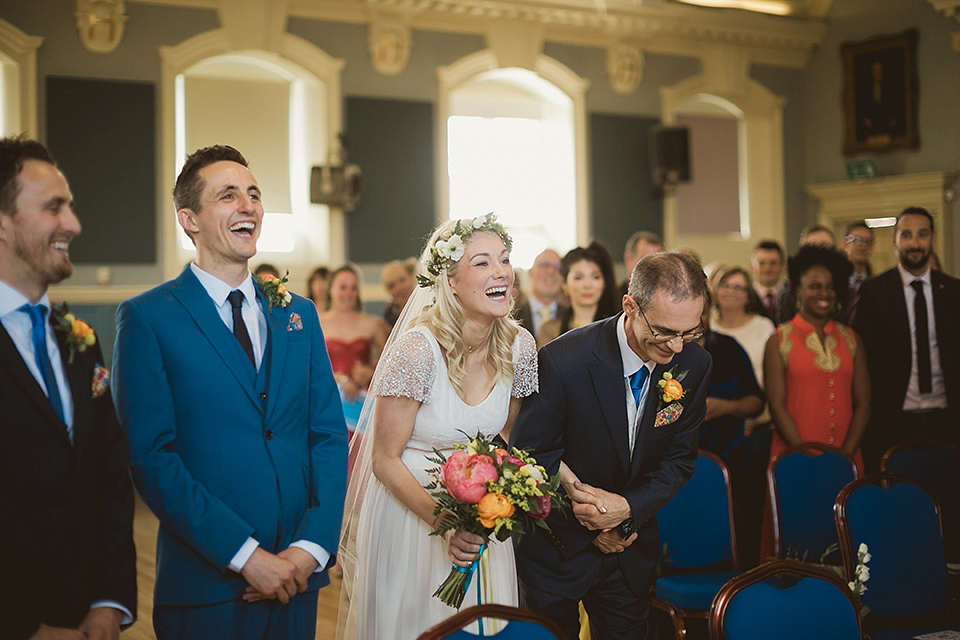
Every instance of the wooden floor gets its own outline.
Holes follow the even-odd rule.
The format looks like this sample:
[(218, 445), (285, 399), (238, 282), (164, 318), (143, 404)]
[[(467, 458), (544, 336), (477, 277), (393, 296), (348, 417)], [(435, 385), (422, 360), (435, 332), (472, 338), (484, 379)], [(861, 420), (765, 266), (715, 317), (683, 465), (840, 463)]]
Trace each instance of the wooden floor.
[[(134, 522), (134, 538), (137, 549), (138, 597), (138, 621), (121, 635), (122, 640), (155, 640), (152, 622), (152, 613), (157, 527), (157, 520), (145, 505), (137, 498)], [(333, 578), (331, 584), (319, 592), (317, 629), (316, 640), (331, 640), (335, 634), (340, 583), (339, 578)]]

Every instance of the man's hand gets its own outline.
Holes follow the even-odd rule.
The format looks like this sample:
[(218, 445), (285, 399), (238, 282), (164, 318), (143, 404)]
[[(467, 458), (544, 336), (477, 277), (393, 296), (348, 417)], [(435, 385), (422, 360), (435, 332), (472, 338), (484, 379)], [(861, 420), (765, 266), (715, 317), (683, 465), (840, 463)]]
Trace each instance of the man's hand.
[[(287, 604), (292, 596), (297, 595), (298, 589), (297, 579), (298, 566), (288, 559), (269, 553), (258, 546), (241, 570), (241, 574), (253, 589), (248, 589), (243, 598), (249, 601), (264, 599), (277, 599), (283, 604)], [(250, 597), (255, 592), (263, 597), (258, 598)]]
[(593, 540), (593, 544), (605, 554), (620, 553), (630, 546), (637, 538), (637, 532), (632, 533), (628, 538), (624, 539), (615, 531), (604, 531)]
[(28, 640), (85, 640), (84, 634), (79, 630), (57, 627), (52, 627), (42, 623), (37, 630)]
[(445, 534), (448, 544), (448, 554), (455, 565), (466, 568), (470, 566), (474, 562), (484, 543), (483, 538), (474, 534), (469, 533), (463, 530), (458, 529)]
[(606, 531), (614, 528), (631, 516), (632, 512), (629, 504), (624, 497), (578, 481), (573, 484), (572, 488), (567, 487), (567, 492), (573, 503), (573, 512), (580, 523), (588, 529)]
[[(306, 591), (308, 579), (318, 566), (316, 559), (309, 553), (297, 547), (291, 547), (278, 553), (277, 557), (292, 562), (297, 568), (294, 577), (297, 589), (297, 593), (302, 593)], [(242, 597), (246, 602), (255, 602), (272, 598), (263, 594), (252, 586), (248, 586), (245, 593)]]
[(124, 616), (120, 610), (113, 607), (95, 607), (88, 612), (78, 628), (88, 640), (118, 640), (120, 633), (120, 625)]

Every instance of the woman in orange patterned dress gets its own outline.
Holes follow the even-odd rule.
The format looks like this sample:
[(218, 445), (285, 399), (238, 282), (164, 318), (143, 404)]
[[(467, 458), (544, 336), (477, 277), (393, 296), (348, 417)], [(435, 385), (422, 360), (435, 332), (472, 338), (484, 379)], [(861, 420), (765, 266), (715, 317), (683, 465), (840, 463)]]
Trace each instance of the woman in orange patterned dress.
[[(764, 373), (769, 409), (776, 427), (771, 444), (771, 459), (787, 448), (806, 442), (816, 442), (843, 449), (853, 457), (862, 476), (863, 462), (859, 448), (870, 414), (870, 387), (866, 358), (860, 339), (851, 328), (832, 319), (831, 314), (845, 301), (852, 265), (843, 253), (823, 246), (807, 245), (788, 261), (789, 280), (794, 284), (798, 309), (793, 319), (781, 325), (768, 340), (764, 356)], [(772, 516), (769, 501), (765, 507), (760, 561), (773, 554)]]

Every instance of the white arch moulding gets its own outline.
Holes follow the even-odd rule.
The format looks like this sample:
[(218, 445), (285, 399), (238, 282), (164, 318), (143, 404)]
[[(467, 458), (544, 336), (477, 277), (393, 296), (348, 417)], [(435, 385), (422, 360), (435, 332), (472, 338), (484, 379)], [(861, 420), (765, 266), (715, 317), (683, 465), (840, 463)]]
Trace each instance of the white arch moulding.
[[(176, 110), (177, 78), (196, 64), (213, 57), (228, 55), (239, 55), (262, 60), (270, 64), (293, 70), (300, 75), (306, 74), (325, 86), (327, 123), (327, 149), (334, 149), (339, 147), (338, 136), (342, 129), (342, 109), (340, 75), (345, 61), (330, 56), (309, 42), (287, 33), (281, 35), (278, 51), (232, 49), (227, 31), (221, 28), (197, 35), (175, 46), (160, 46), (161, 64), (161, 125), (162, 155), (158, 181), (162, 188), (158, 194), (158, 235), (162, 243), (161, 251), (165, 279), (175, 277), (182, 267), (177, 256), (177, 225), (170, 198), (175, 181), (175, 173), (178, 163), (176, 144)], [(334, 263), (343, 262), (345, 253), (345, 225), (343, 211), (330, 209), (329, 259)]]

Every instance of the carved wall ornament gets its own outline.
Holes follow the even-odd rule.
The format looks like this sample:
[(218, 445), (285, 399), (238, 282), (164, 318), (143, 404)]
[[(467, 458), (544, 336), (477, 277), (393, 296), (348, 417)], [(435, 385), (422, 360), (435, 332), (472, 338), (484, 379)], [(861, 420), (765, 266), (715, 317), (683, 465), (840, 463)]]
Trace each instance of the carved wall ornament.
[(383, 75), (392, 76), (399, 74), (404, 70), (408, 62), (412, 41), (410, 27), (396, 20), (379, 20), (371, 23), (369, 33), (369, 45), (372, 63), (375, 69)]
[(610, 82), (612, 87), (617, 93), (626, 95), (635, 91), (642, 78), (644, 59), (643, 53), (638, 45), (621, 42), (609, 47), (607, 53), (607, 69)]
[(81, 40), (84, 46), (93, 53), (108, 53), (113, 51), (119, 44), (122, 38), (126, 22), (128, 18), (125, 14), (125, 0), (77, 0), (76, 20)]

